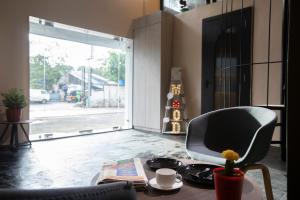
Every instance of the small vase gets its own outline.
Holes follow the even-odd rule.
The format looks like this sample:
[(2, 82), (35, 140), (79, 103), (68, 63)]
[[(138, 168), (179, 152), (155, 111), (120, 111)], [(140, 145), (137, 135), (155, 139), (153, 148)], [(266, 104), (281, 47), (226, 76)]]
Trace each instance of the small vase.
[(237, 168), (234, 169), (235, 174), (239, 174), (236, 176), (228, 176), (224, 175), (220, 172), (224, 170), (223, 166), (218, 168), (215, 168), (213, 172), (214, 176), (214, 182), (217, 199), (218, 200), (241, 200), (243, 184), (244, 176), (244, 172)]
[(8, 122), (16, 122), (20, 121), (21, 115), (21, 109), (19, 108), (8, 108), (10, 109), (6, 109), (6, 117)]

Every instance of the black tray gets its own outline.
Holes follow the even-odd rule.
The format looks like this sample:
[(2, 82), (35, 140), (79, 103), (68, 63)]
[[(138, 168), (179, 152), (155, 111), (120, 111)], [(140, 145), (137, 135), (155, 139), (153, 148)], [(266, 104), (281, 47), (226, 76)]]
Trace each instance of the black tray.
[(205, 164), (190, 164), (181, 168), (179, 172), (186, 181), (201, 185), (205, 186), (214, 187), (213, 169), (220, 166), (215, 165)]
[(176, 170), (181, 169), (179, 168), (183, 167), (183, 163), (182, 162), (175, 159), (169, 158), (154, 158), (150, 160), (147, 160), (146, 163), (147, 165), (150, 169), (155, 170), (162, 168), (170, 168)]

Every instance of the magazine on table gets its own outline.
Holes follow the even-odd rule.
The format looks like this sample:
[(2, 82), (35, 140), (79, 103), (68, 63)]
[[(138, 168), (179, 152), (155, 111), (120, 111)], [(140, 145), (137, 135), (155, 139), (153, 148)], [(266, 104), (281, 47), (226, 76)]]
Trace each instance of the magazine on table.
[(146, 175), (142, 164), (140, 159), (138, 158), (131, 158), (133, 159), (120, 160), (115, 162), (105, 163), (104, 163), (100, 172), (100, 174), (97, 180), (97, 184), (108, 183), (113, 182), (124, 181), (128, 181), (132, 182), (135, 188), (135, 189), (139, 190), (141, 189), (145, 189), (148, 183), (148, 180)]

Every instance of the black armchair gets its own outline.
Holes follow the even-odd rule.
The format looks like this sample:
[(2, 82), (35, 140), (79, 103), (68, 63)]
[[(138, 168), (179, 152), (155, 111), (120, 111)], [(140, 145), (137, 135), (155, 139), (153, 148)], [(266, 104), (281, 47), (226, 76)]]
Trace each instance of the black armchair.
[(228, 149), (232, 149), (240, 154), (240, 158), (237, 162), (237, 165), (246, 172), (248, 169), (261, 169), (263, 173), (266, 191), (268, 200), (273, 199), (273, 196), (269, 172), (267, 167), (261, 164), (255, 164), (264, 158), (269, 150), (277, 118), (275, 112), (266, 108), (245, 106), (243, 107), (236, 107), (221, 109), (204, 114), (191, 120), (188, 127), (188, 131), (186, 141), (186, 148), (187, 152), (192, 158), (222, 165), (225, 165), (225, 159), (221, 157), (220, 153), (224, 150)]
[(136, 193), (131, 183), (127, 182), (120, 182), (116, 183), (112, 183), (104, 184), (96, 186), (82, 187), (65, 188), (45, 189), (24, 190), (14, 189), (0, 189), (0, 199), (3, 200), (67, 200), (122, 200), (136, 200)]

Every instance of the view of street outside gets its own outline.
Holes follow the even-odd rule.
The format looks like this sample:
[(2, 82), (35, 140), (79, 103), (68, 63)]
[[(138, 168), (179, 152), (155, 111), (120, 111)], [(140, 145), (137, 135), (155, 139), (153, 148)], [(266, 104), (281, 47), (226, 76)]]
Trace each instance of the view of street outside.
[[(39, 134), (48, 135), (53, 138), (52, 134), (70, 135), (80, 133), (100, 132), (102, 130), (107, 130), (124, 126), (124, 108), (85, 108), (77, 107), (76, 104), (63, 102), (48, 102), (47, 104), (43, 104), (35, 103), (30, 104), (30, 118), (32, 122), (30, 127), (31, 135)], [(42, 135), (40, 139), (45, 139)]]
[[(126, 51), (120, 47), (123, 40), (117, 40), (119, 46), (116, 46), (116, 40), (103, 38), (99, 32), (99, 36), (92, 36), (104, 41), (106, 46), (93, 45), (91, 42), (85, 43), (85, 38), (88, 37), (89, 30), (78, 32), (79, 28), (68, 26), (70, 30), (66, 30), (67, 34), (81, 35), (82, 42), (74, 40), (59, 39), (50, 34), (60, 34), (65, 31), (60, 28), (67, 26), (57, 23), (31, 17), (30, 26), (34, 27), (32, 30), (39, 32), (38, 34), (29, 33), (30, 49), (30, 121), (31, 119), (30, 131), (32, 139), (44, 139), (91, 133), (127, 128), (128, 124), (128, 117), (125, 117), (127, 103), (126, 98), (128, 85), (125, 85), (125, 71)], [(46, 32), (49, 28), (53, 31)], [(44, 34), (40, 34), (41, 29)]]

